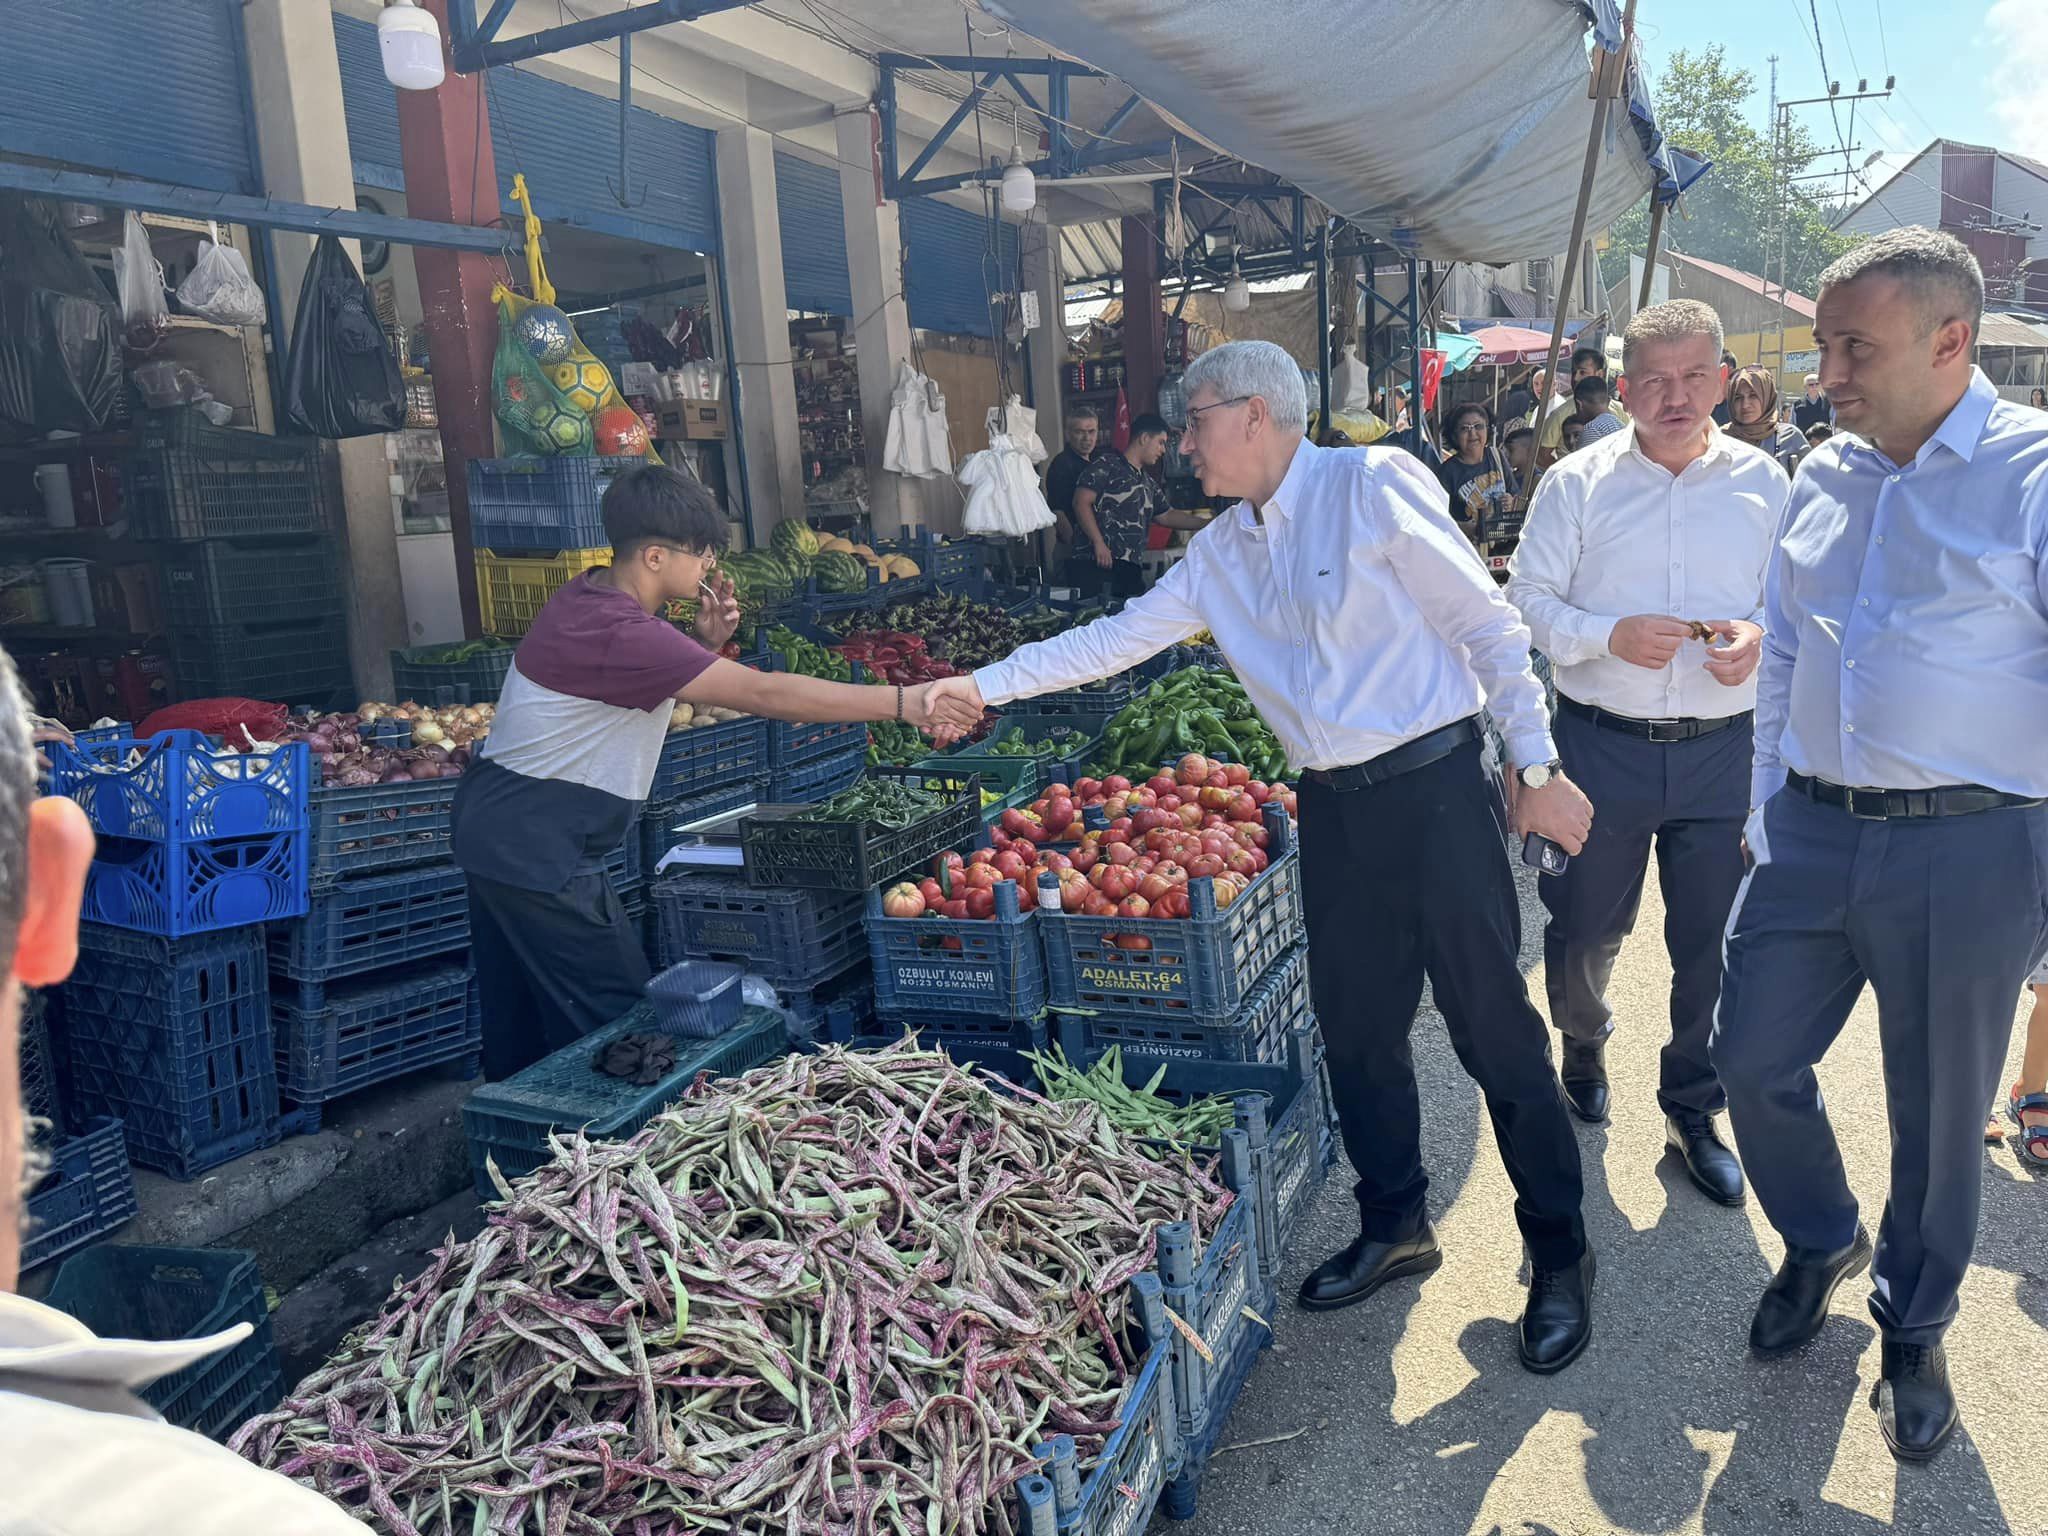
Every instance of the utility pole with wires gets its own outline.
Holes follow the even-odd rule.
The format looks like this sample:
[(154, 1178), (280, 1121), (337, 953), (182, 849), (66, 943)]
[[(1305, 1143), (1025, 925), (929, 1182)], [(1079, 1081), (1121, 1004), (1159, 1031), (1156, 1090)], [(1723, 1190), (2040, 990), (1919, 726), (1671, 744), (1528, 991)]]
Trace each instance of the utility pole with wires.
[[(1793, 177), (1785, 161), (1789, 158), (1793, 108), (1826, 105), (1832, 114), (1839, 104), (1888, 99), (1893, 93), (1896, 78), (1888, 75), (1882, 90), (1869, 90), (1867, 80), (1858, 79), (1856, 92), (1844, 94), (1839, 81), (1829, 80), (1827, 95), (1779, 101), (1777, 94), (1777, 57), (1772, 55), (1772, 166), (1777, 233), (1775, 257), (1777, 301), (1771, 326), (1759, 336), (1758, 365), (1770, 368), (1781, 381), (1784, 371), (1784, 334), (1789, 317), (1789, 227), (1794, 208), (1794, 185), (1805, 178)], [(1844, 141), (1829, 154), (1841, 153), (1846, 171), (1857, 147)], [(1771, 299), (1771, 272), (1764, 273), (1764, 298)], [(1828, 172), (1825, 180), (1839, 173)]]

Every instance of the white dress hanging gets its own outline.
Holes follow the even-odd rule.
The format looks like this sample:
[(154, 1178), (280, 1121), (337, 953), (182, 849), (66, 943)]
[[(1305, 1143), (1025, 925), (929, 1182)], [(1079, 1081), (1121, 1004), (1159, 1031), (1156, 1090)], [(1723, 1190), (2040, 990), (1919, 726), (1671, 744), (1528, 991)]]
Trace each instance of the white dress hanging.
[(951, 473), (951, 455), (944, 397), (935, 384), (905, 361), (899, 363), (899, 375), (892, 397), (883, 468), (912, 478), (930, 478)]
[(1007, 434), (995, 433), (989, 449), (969, 456), (961, 466), (958, 478), (969, 489), (962, 523), (965, 533), (1021, 539), (1055, 522), (1026, 453)]
[(1007, 436), (1025, 453), (1030, 463), (1036, 465), (1043, 464), (1049, 456), (1047, 450), (1036, 429), (1036, 409), (1023, 406), (1018, 395), (1012, 393), (1002, 407), (991, 407), (987, 413), (986, 426), (992, 440), (998, 433)]

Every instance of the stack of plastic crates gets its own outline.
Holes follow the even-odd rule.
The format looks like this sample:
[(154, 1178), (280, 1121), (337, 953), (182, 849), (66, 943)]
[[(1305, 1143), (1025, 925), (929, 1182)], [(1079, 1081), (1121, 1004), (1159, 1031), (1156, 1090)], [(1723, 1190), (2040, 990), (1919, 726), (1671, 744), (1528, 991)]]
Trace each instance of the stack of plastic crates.
[(50, 1030), (51, 1001), (44, 992), (23, 991), (19, 1051), (21, 1092), (44, 1168), (26, 1194), (26, 1222), (20, 1267), (26, 1271), (106, 1235), (136, 1213), (136, 1199), (131, 1167), (120, 1122), (105, 1116), (77, 1126), (67, 1122)]
[(73, 799), (82, 806), (99, 839), (84, 891), (84, 919), (176, 938), (293, 916), (306, 910), (308, 882), (308, 784), (311, 763), (303, 743), (244, 753), (221, 750), (196, 732), (173, 731), (140, 741), (126, 735), (52, 745), (51, 793)]
[(66, 1120), (79, 1128), (105, 1117), (120, 1120), (132, 1161), (184, 1180), (280, 1139), (280, 1114), (263, 931), (253, 926), (176, 940), (89, 923), (81, 928), (77, 965), (60, 991)]
[(350, 674), (344, 611), (342, 563), (331, 534), (333, 497), (321, 445), (317, 439), (282, 437), (213, 426), (192, 408), (146, 414), (138, 430), (138, 445), (123, 465), (123, 499), (135, 534), (174, 545), (159, 560), (161, 608), (183, 696), (240, 696), (330, 706), (349, 690)]
[(611, 552), (600, 512), (603, 494), (617, 476), (644, 465), (644, 459), (609, 457), (529, 457), (471, 461), (468, 466), (468, 499), (483, 625), (486, 632), (511, 639), (524, 635), (549, 597), (574, 576), (611, 563)]
[(872, 1009), (867, 996), (868, 951), (862, 930), (863, 897), (857, 894), (789, 887), (755, 888), (741, 875), (694, 872), (663, 876), (650, 887), (658, 940), (654, 957), (658, 968), (689, 958), (735, 963), (773, 988), (797, 1035), (811, 1039), (830, 1036), (836, 1019), (848, 1029)]

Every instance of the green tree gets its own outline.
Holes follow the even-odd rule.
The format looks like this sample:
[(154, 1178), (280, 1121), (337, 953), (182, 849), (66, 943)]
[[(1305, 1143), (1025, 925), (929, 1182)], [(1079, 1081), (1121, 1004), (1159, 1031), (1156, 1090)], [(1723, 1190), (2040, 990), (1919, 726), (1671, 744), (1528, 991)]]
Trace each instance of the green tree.
[[(1667, 140), (1713, 161), (1712, 169), (1681, 199), (1680, 213), (1667, 214), (1663, 239), (1667, 247), (1754, 274), (1776, 276), (1776, 239), (1781, 206), (1789, 211), (1786, 223), (1786, 281), (1793, 290), (1811, 293), (1820, 272), (1853, 242), (1829, 229), (1827, 208), (1794, 182), (1824, 153), (1822, 144), (1795, 116), (1774, 171), (1770, 128), (1754, 121), (1768, 112), (1751, 110), (1758, 84), (1752, 71), (1731, 67), (1721, 46), (1674, 53), (1656, 80), (1655, 99), (1659, 125)], [(1609, 288), (1628, 277), (1628, 259), (1647, 250), (1650, 205), (1647, 199), (1612, 224), (1608, 248), (1601, 257), (1602, 279)]]

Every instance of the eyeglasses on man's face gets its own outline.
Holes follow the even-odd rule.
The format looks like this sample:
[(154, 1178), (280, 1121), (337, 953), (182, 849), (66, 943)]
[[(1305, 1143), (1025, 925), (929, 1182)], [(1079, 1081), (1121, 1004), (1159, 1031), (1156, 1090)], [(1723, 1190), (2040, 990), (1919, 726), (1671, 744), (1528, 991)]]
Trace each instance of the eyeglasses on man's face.
[(1197, 436), (1201, 430), (1203, 417), (1214, 411), (1246, 403), (1253, 397), (1248, 395), (1240, 395), (1201, 406), (1187, 408), (1186, 422), (1182, 432), (1183, 441)]

